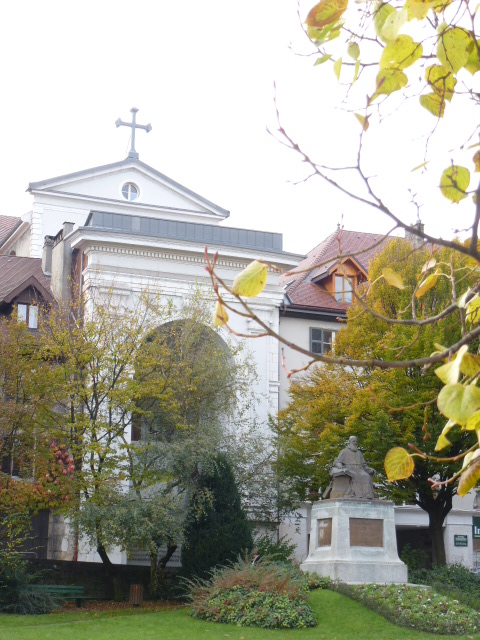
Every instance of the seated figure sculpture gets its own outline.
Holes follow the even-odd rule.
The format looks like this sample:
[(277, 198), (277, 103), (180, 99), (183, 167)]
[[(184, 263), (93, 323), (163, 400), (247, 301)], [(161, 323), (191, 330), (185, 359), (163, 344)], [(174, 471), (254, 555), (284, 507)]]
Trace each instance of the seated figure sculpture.
[(323, 499), (348, 498), (375, 499), (372, 477), (375, 471), (366, 464), (362, 454), (358, 449), (358, 444), (356, 436), (351, 436), (347, 447), (341, 451), (339, 455), (336, 459), (330, 472), (331, 483), (323, 495)]

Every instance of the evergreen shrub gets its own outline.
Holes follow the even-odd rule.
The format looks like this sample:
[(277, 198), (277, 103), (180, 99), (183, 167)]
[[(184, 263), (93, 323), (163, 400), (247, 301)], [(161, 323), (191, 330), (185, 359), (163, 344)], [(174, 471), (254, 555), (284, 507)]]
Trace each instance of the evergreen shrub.
[(253, 545), (251, 526), (241, 505), (239, 493), (236, 485), (231, 466), (225, 455), (219, 454), (210, 468), (201, 474), (188, 508), (181, 556), (182, 570), (185, 575), (204, 579), (214, 567), (235, 561), (238, 556), (251, 550)]
[(30, 614), (32, 615), (49, 613), (58, 608), (58, 600), (51, 594), (32, 591), (28, 588), (34, 581), (40, 577), (38, 573), (32, 572), (27, 563), (22, 561), (17, 563), (14, 567), (10, 566), (0, 566), (0, 613), (24, 615)]
[(211, 580), (190, 583), (191, 613), (193, 617), (211, 621), (247, 626), (270, 628), (302, 628), (316, 626), (315, 614), (307, 602), (308, 585), (302, 573), (290, 564), (272, 562), (265, 560), (256, 565), (240, 560), (233, 565), (213, 570)]

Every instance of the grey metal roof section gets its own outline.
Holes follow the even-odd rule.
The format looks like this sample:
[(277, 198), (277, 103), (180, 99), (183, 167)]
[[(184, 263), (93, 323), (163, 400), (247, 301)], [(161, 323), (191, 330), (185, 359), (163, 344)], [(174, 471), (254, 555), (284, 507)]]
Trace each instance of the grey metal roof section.
[(230, 212), (194, 192), (143, 162), (138, 159), (127, 157), (125, 160), (80, 171), (51, 178), (46, 180), (28, 183), (27, 191), (46, 189), (62, 182), (73, 180), (81, 178), (86, 178), (98, 173), (103, 173), (129, 167), (135, 166), (155, 176), (164, 182), (170, 185), (173, 189), (178, 190), (202, 203), (208, 208), (214, 209), (221, 216), (225, 218), (229, 217)]
[(278, 253), (283, 253), (283, 243), (282, 234), (196, 223), (112, 213), (97, 211), (92, 211), (88, 216), (85, 226), (110, 232), (126, 233), (151, 237), (194, 242), (268, 251)]

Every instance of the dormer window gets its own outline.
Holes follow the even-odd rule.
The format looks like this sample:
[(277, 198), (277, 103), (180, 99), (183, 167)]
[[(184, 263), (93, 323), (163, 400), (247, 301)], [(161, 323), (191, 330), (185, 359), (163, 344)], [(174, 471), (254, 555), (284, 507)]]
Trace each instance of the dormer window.
[(35, 305), (31, 305), (19, 303), (17, 306), (17, 318), (19, 322), (25, 322), (30, 329), (38, 329), (38, 307)]
[(137, 199), (139, 194), (139, 192), (138, 187), (134, 184), (130, 182), (128, 182), (123, 185), (122, 190), (122, 194), (125, 199), (129, 201), (133, 201)]
[(335, 299), (337, 302), (352, 303), (352, 298), (353, 284), (352, 279), (345, 276), (336, 274), (335, 277)]

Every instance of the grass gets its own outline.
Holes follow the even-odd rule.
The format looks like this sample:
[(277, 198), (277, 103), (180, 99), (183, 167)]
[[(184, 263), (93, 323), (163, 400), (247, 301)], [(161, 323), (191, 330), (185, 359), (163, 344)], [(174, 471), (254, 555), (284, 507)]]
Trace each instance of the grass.
[(20, 616), (0, 615), (0, 640), (59, 640), (100, 640), (104, 639), (129, 640), (136, 638), (143, 640), (186, 640), (218, 640), (228, 638), (236, 640), (445, 640), (455, 638), (480, 640), (480, 634), (473, 636), (439, 636), (398, 627), (386, 621), (381, 617), (343, 595), (327, 590), (311, 592), (309, 600), (318, 617), (319, 625), (312, 629), (286, 631), (246, 628), (201, 621), (191, 618), (186, 607), (171, 608), (151, 613), (140, 608), (109, 612), (70, 611), (40, 616)]

